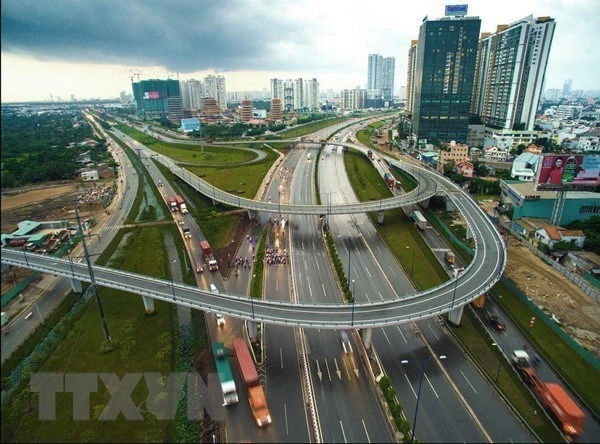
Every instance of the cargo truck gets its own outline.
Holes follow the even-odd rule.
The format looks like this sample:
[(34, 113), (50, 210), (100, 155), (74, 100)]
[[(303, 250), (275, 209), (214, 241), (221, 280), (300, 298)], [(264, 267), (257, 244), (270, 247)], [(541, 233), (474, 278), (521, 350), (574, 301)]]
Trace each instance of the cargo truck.
[(186, 205), (183, 199), (178, 195), (177, 196), (176, 194), (175, 199), (177, 206), (181, 212), (183, 214), (187, 214), (188, 212)]
[(218, 264), (212, 253), (211, 247), (207, 241), (201, 241), (200, 244), (201, 249), (207, 263), (210, 271), (215, 271), (219, 269)]
[(256, 422), (259, 427), (266, 426), (272, 422), (270, 413), (267, 406), (264, 392), (260, 384), (257, 371), (244, 339), (240, 338), (233, 339), (233, 345), (236, 358), (241, 376), (247, 391), (248, 398), (251, 409)]
[(427, 226), (427, 221), (426, 219), (420, 211), (416, 210), (411, 213), (411, 216), (416, 227), (421, 230), (425, 230)]
[(228, 357), (223, 343), (212, 342), (212, 348), (218, 374), (218, 377), (221, 385), (223, 398), (225, 406), (235, 404), (238, 402), (238, 396), (229, 359)]
[(390, 172), (386, 173), (385, 172), (384, 179), (388, 187), (392, 188), (395, 187), (396, 183), (396, 181), (394, 177)]
[(572, 439), (582, 434), (586, 418), (584, 413), (577, 405), (564, 389), (559, 384), (546, 382), (542, 382), (537, 376), (531, 365), (528, 353), (522, 350), (514, 350), (511, 356), (511, 362), (523, 380), (529, 387), (540, 403), (548, 413), (551, 419), (555, 421), (563, 433)]
[(170, 209), (170, 210), (174, 212), (178, 210), (178, 207), (177, 202), (175, 198), (168, 198), (167, 200), (168, 206)]

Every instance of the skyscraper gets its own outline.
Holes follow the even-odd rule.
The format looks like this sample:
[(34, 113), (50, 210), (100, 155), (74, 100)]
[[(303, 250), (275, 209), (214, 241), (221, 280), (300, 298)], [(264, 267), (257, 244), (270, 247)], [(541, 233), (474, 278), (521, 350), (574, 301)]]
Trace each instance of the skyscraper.
[(167, 117), (175, 124), (180, 125), (180, 121), (183, 114), (179, 80), (170, 79), (166, 80), (151, 79), (132, 83), (132, 88), (139, 115), (150, 119), (163, 117)]
[(379, 98), (385, 100), (391, 100), (393, 95), (395, 68), (395, 57), (388, 57), (384, 58), (381, 54), (369, 54), (368, 59), (368, 74), (367, 87), (368, 95), (372, 98)]
[(227, 110), (227, 96), (225, 82), (225, 78), (221, 76), (208, 75), (204, 80), (205, 90), (205, 97), (212, 97), (216, 99), (219, 105), (222, 110)]
[(408, 56), (407, 80), (406, 91), (406, 107), (409, 113), (412, 114), (414, 110), (414, 83), (416, 64), (416, 58), (417, 52), (418, 40), (411, 40)]
[(452, 140), (462, 143), (466, 142), (472, 95), (480, 27), (482, 21), (477, 17), (446, 17), (436, 20), (426, 20), (421, 24), (417, 48), (414, 81), (413, 132), (419, 140), (448, 142)]
[(271, 79), (271, 99), (275, 98), (282, 99), (284, 98), (284, 87), (283, 80), (274, 78), (275, 79)]
[(311, 111), (317, 110), (319, 103), (319, 83), (316, 78), (312, 78), (304, 81), (304, 96), (303, 105)]
[(533, 130), (535, 115), (543, 89), (546, 69), (555, 27), (554, 19), (547, 17), (534, 18), (530, 15), (509, 25), (499, 25), (495, 34), (483, 33), (480, 40), (472, 107), (472, 113), (481, 117), (483, 123), (489, 126), (509, 130), (514, 129)]
[(562, 91), (562, 96), (567, 96), (570, 94), (572, 87), (572, 79), (569, 79), (565, 80)]

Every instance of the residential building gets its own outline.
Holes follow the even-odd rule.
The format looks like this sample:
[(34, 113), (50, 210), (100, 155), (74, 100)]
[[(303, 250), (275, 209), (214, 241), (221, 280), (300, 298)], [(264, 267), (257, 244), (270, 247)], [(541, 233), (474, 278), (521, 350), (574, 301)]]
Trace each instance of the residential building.
[(418, 40), (411, 40), (408, 56), (407, 80), (406, 91), (406, 107), (409, 113), (412, 114), (414, 109), (414, 82), (416, 66), (416, 60)]
[(456, 165), (456, 172), (461, 175), (467, 178), (471, 178), (473, 177), (474, 169), (474, 164), (466, 160), (464, 160), (459, 162)]
[(302, 77), (297, 79), (293, 80), (293, 98), (294, 110), (301, 109), (305, 107), (303, 102), (304, 96), (304, 83)]
[(368, 61), (368, 68), (367, 91), (369, 91), (369, 99), (381, 99), (384, 101), (391, 101), (393, 97), (395, 69), (395, 57), (384, 57), (379, 54), (369, 54)]
[(467, 131), (467, 137), (466, 144), (471, 147), (483, 147), (484, 142), (485, 130), (485, 125), (475, 124), (469, 124)]
[(443, 166), (451, 161), (454, 165), (458, 165), (461, 162), (469, 160), (469, 149), (467, 145), (462, 144), (452, 141), (449, 143), (443, 144), (444, 148), (440, 150), (438, 161), (438, 170), (443, 172)]
[(215, 98), (222, 111), (227, 109), (227, 95), (226, 91), (225, 78), (222, 76), (208, 75), (204, 80), (205, 92), (204, 90), (205, 96), (203, 97), (210, 97)]
[(287, 112), (294, 110), (294, 82), (289, 79), (284, 81), (284, 95), (283, 97), (284, 111)]
[(469, 121), (481, 20), (477, 17), (460, 16), (456, 17), (447, 16), (437, 20), (425, 19), (421, 26), (417, 46), (414, 79), (414, 89), (413, 122), (412, 131), (421, 146), (430, 141), (441, 141), (446, 142), (452, 140), (462, 143), (466, 142)]
[(304, 81), (304, 94), (303, 107), (308, 108), (309, 111), (313, 111), (318, 110), (319, 106), (319, 83), (316, 78), (311, 79)]
[(356, 89), (345, 89), (341, 91), (340, 108), (350, 110), (361, 109), (365, 109), (366, 93), (366, 89), (354, 88)]
[(484, 134), (484, 142), (483, 147), (485, 148), (493, 146), (496, 146), (504, 150), (516, 149), (521, 144), (528, 146), (530, 145), (539, 138), (550, 137), (550, 133), (539, 131), (527, 131), (497, 130), (486, 126)]
[(284, 81), (281, 79), (273, 78), (275, 79), (271, 79), (271, 96), (269, 96), (273, 99), (282, 99), (283, 101), (284, 95)]
[(180, 83), (182, 99), (183, 109), (201, 109), (201, 99), (206, 96), (204, 86), (202, 82), (194, 79), (182, 81)]
[(561, 94), (561, 90), (557, 88), (553, 88), (551, 89), (546, 89), (544, 93), (544, 99), (548, 101), (555, 102), (559, 100), (560, 100)]
[(484, 149), (484, 157), (491, 160), (501, 161), (503, 162), (507, 160), (509, 155), (508, 151), (507, 150), (503, 150), (499, 148), (494, 146), (495, 147), (489, 147)]
[(536, 229), (534, 236), (542, 243), (552, 249), (556, 243), (563, 242), (572, 243), (579, 248), (582, 248), (585, 240), (585, 236), (582, 230), (567, 230), (563, 228), (554, 226), (547, 226), (547, 227)]
[(534, 18), (530, 15), (509, 25), (498, 25), (496, 32), (482, 34), (479, 47), (471, 113), (480, 117), (486, 126), (507, 130), (520, 129), (532, 130), (544, 83), (546, 70), (555, 27), (555, 20), (549, 17)]
[(571, 92), (572, 86), (572, 79), (566, 79), (563, 86), (562, 91), (562, 96), (565, 97), (569, 96)]
[(533, 182), (535, 178), (540, 159), (540, 155), (524, 152), (517, 157), (513, 162), (511, 170), (511, 177), (520, 181)]
[(83, 181), (95, 181), (99, 180), (98, 170), (94, 169), (86, 169), (82, 171), (81, 172), (81, 176)]

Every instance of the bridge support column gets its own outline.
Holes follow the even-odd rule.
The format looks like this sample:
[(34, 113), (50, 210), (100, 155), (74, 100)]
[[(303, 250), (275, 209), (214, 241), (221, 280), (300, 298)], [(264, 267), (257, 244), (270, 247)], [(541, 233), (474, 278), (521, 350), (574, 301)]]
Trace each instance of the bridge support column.
[(257, 219), (258, 217), (258, 213), (257, 211), (248, 209), (247, 211), (248, 217), (250, 220)]
[(255, 321), (247, 321), (247, 327), (248, 333), (250, 340), (255, 340), (257, 336), (258, 332), (257, 331), (257, 325)]
[(383, 225), (384, 221), (384, 211), (379, 211), (377, 220), (378, 224)]
[(372, 341), (372, 328), (368, 328), (363, 330), (363, 342), (365, 349), (370, 349)]
[(147, 296), (142, 296), (146, 314), (148, 315), (152, 315), (155, 311), (154, 306), (154, 299)]
[(73, 291), (77, 293), (81, 293), (82, 291), (82, 285), (80, 280), (74, 279), (71, 278), (70, 280), (71, 286)]
[(448, 313), (448, 321), (454, 325), (456, 326), (460, 325), (461, 320), (464, 306), (462, 306), (462, 305), (458, 307), (449, 312)]

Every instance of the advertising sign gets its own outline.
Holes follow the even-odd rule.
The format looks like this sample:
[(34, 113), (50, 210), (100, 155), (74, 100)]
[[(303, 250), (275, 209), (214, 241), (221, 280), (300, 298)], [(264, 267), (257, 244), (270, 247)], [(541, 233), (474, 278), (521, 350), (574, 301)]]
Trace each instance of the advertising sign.
[(467, 15), (468, 8), (468, 4), (464, 4), (460, 5), (446, 5), (445, 8), (445, 16), (463, 16)]
[(566, 155), (544, 154), (540, 161), (537, 172), (535, 189), (538, 191), (581, 190), (592, 189), (600, 185), (600, 155)]
[(159, 92), (155, 91), (151, 91), (149, 92), (145, 92), (144, 95), (144, 99), (159, 99), (160, 95)]
[(186, 119), (181, 119), (181, 128), (183, 132), (199, 131), (200, 129), (200, 122), (198, 118), (184, 118)]

